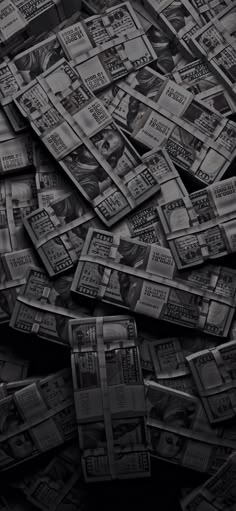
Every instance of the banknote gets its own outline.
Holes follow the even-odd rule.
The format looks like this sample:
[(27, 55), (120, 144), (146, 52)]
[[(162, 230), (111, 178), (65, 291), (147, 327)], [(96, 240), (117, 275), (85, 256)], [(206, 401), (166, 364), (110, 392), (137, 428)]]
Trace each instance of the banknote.
[[(185, 88), (172, 81), (166, 80), (155, 101), (134, 89), (126, 82), (119, 82), (117, 87), (125, 92), (125, 96), (120, 98), (120, 103), (115, 104), (116, 97), (114, 101), (115, 107), (112, 113), (120, 118), (124, 129), (141, 145), (149, 148), (164, 147), (174, 164), (194, 178), (200, 181), (206, 185), (219, 180), (223, 175), (233, 159), (236, 150), (235, 141), (235, 126), (233, 122), (228, 120), (219, 113), (201, 102), (196, 101), (193, 94)], [(123, 101), (123, 105), (119, 112), (121, 102)], [(139, 123), (136, 121), (140, 115)]]
[(198, 12), (192, 4), (188, 0), (184, 0), (180, 3), (177, 3), (173, 0), (163, 3), (159, 2), (156, 0), (146, 0), (143, 2), (146, 9), (158, 20), (170, 37), (174, 38), (175, 42), (175, 45), (179, 47), (186, 58), (192, 57), (193, 54), (189, 45), (192, 35), (202, 26), (202, 22)]
[(162, 384), (162, 380), (170, 378), (176, 378), (179, 376), (183, 376), (190, 373), (189, 365), (186, 360), (187, 357), (195, 356), (196, 352), (213, 348), (219, 344), (219, 339), (215, 339), (207, 336), (201, 336), (197, 335), (194, 337), (173, 337), (154, 340), (155, 339), (150, 339), (148, 344), (156, 378)]
[(146, 400), (148, 415), (147, 424), (149, 435), (149, 443), (151, 456), (200, 472), (205, 472), (213, 475), (234, 451), (235, 447), (235, 438), (227, 438), (224, 431), (212, 429), (209, 424), (203, 408), (199, 400), (196, 396), (191, 395), (169, 388), (163, 386), (155, 382), (145, 380), (145, 386)]
[[(33, 472), (27, 473), (16, 484), (27, 500), (35, 506), (43, 511), (49, 510), (55, 511), (63, 508), (64, 499), (68, 499), (68, 495), (76, 485), (82, 498), (86, 495), (86, 491), (80, 481), (81, 476), (80, 455), (77, 443), (73, 442), (59, 451), (49, 462), (40, 464), (40, 467), (35, 468)], [(72, 511), (75, 511), (72, 506)]]
[[(202, 288), (202, 282), (210, 280), (205, 274), (205, 269), (200, 280), (196, 273), (187, 272), (183, 277), (176, 267), (171, 251), (164, 247), (140, 242), (136, 240), (115, 235), (110, 232), (90, 229), (88, 233), (74, 278), (71, 289), (75, 293), (81, 296), (99, 299), (105, 302), (126, 308), (132, 311), (192, 328), (196, 328), (210, 334), (226, 336), (233, 318), (235, 302), (233, 290), (227, 297), (219, 285), (218, 295), (215, 291), (218, 276), (214, 285), (214, 279), (211, 285), (211, 290)], [(232, 269), (231, 279), (235, 280), (235, 274)]]
[(184, 197), (175, 201), (171, 201), (158, 207), (158, 214), (177, 265), (179, 269), (199, 264), (208, 259), (213, 259), (235, 252), (234, 236), (235, 226), (235, 178), (233, 177), (221, 181), (220, 183), (214, 183), (205, 189), (198, 192), (194, 192), (188, 198)]
[(235, 392), (234, 371), (234, 364), (236, 345), (235, 340), (218, 346), (204, 349), (186, 357), (192, 375), (196, 384), (199, 396), (201, 399), (207, 415), (209, 422), (213, 424), (235, 417)]
[(24, 221), (24, 225), (31, 240), (49, 275), (54, 276), (73, 268), (74, 264), (78, 261), (88, 229), (99, 224), (94, 218), (94, 214), (83, 204), (85, 203), (73, 194), (67, 194), (52, 202), (50, 206), (35, 210), (26, 217)]
[[(79, 134), (77, 146), (74, 150), (72, 138), (72, 146), (68, 146), (63, 135), (63, 146), (67, 151), (67, 155), (60, 154), (60, 163), (63, 169), (86, 199), (90, 201), (97, 214), (109, 226), (116, 222), (137, 206), (143, 202), (160, 189), (154, 175), (154, 170), (145, 165), (135, 149), (115, 124), (100, 101), (88, 91), (90, 105), (93, 118), (90, 123), (87, 116), (88, 108), (81, 109), (72, 117), (70, 113), (66, 114), (67, 121), (63, 121), (58, 129), (64, 129), (65, 122), (71, 131), (73, 126)], [(28, 104), (29, 93), (35, 103), (37, 95), (41, 104), (41, 108), (50, 103), (45, 91), (51, 86), (53, 91), (50, 95), (51, 101), (53, 93), (56, 94), (56, 79), (58, 70), (71, 80), (69, 72), (71, 69), (73, 80), (80, 83), (77, 75), (67, 63), (61, 62), (47, 75), (38, 83), (32, 86), (19, 96), (18, 104)], [(55, 129), (47, 131), (43, 141), (48, 148), (48, 140), (54, 140), (51, 136)], [(62, 121), (58, 108), (58, 100), (55, 95), (55, 105), (52, 110), (59, 113), (56, 123)], [(76, 97), (73, 88), (73, 94), (66, 89), (66, 98), (62, 99), (60, 105), (69, 97)], [(52, 153), (55, 157), (54, 147)], [(36, 119), (33, 123), (35, 128)], [(58, 92), (57, 96), (63, 94)], [(77, 123), (75, 128), (75, 118)]]
[(228, 116), (235, 112), (236, 108), (236, 104), (235, 101), (226, 88), (221, 83), (215, 74), (210, 71), (208, 63), (202, 59), (198, 59), (181, 67), (180, 65), (177, 70), (172, 73), (172, 77), (178, 84), (182, 85), (196, 95), (196, 100), (201, 101), (220, 113), (222, 116)]
[(12, 1), (8, 0), (4, 0), (1, 4), (0, 11), (1, 20), (0, 33), (0, 39), (1, 43), (5, 43), (18, 32), (20, 32), (27, 27), (27, 23), (24, 17), (20, 11)]
[(72, 349), (71, 360), (76, 414), (78, 427), (79, 443), (82, 455), (82, 467), (85, 481), (98, 481), (119, 478), (132, 478), (148, 476), (150, 472), (149, 457), (146, 446), (146, 433), (145, 420), (146, 412), (142, 374), (138, 350), (135, 342), (137, 337), (135, 320), (128, 316), (110, 316), (108, 317), (93, 317), (80, 320), (69, 321), (69, 338)]
[(1, 142), (0, 170), (0, 175), (7, 175), (13, 172), (21, 172), (24, 170), (26, 170), (33, 165), (33, 155), (32, 138), (28, 133), (23, 135), (18, 135), (8, 140)]
[(54, 375), (48, 377), (17, 391), (11, 396), (5, 398), (0, 401), (1, 414), (0, 437), (1, 461), (0, 459), (1, 470), (6, 470), (35, 457), (74, 438), (76, 429), (71, 383), (71, 375), (70, 370), (64, 370)]
[(51, 281), (45, 271), (39, 268), (29, 267), (28, 274), (25, 278), (26, 282), (25, 286), (22, 285), (21, 294), (16, 297), (15, 306), (12, 306), (13, 313), (12, 313), (10, 326), (18, 331), (37, 335), (47, 340), (65, 345), (68, 345), (68, 322), (69, 318), (79, 318), (90, 315), (93, 311), (92, 307), (82, 302), (75, 301), (70, 291), (73, 275), (60, 276)]
[(235, 8), (234, 4), (232, 4), (222, 11), (201, 29), (194, 34), (191, 43), (196, 54), (207, 59), (209, 66), (213, 73), (215, 73), (218, 78), (229, 90), (235, 99), (236, 90), (235, 63), (236, 56), (235, 41), (235, 25), (234, 21), (235, 13)]
[(181, 507), (183, 511), (191, 511), (203, 509), (214, 511), (225, 511), (231, 508), (235, 505), (235, 495), (234, 491), (235, 485), (235, 470), (236, 456), (234, 452), (218, 470), (205, 484), (194, 490), (184, 498), (181, 500)]

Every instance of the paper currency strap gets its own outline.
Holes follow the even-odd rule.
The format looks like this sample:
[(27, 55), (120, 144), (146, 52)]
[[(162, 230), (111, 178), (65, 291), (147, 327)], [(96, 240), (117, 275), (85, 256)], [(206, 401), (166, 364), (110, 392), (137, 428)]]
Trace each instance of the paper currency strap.
[[(226, 349), (226, 351), (231, 348), (236, 348), (236, 341), (232, 341), (228, 343), (221, 345), (216, 348), (209, 348), (205, 350), (196, 355), (195, 354), (187, 357), (187, 361), (188, 361), (190, 365), (190, 369), (195, 377), (195, 364), (202, 364), (210, 362), (214, 359), (217, 368), (223, 380), (222, 384), (217, 383), (216, 385), (205, 389), (202, 383), (198, 387), (198, 394), (202, 397), (208, 397), (216, 395), (221, 392), (227, 391), (231, 389), (235, 389), (236, 385), (235, 381), (232, 377), (230, 373), (230, 369), (227, 368), (227, 359), (225, 362), (220, 351)], [(229, 394), (228, 393), (227, 397), (231, 402), (233, 408), (236, 412), (236, 407), (234, 397)], [(196, 377), (199, 379), (199, 376)]]
[[(44, 244), (51, 240), (69, 232), (73, 229), (82, 225), (95, 218), (96, 218), (94, 214), (89, 212), (85, 214), (79, 218), (65, 225), (57, 226), (55, 226), (53, 231), (47, 234), (41, 239), (34, 244), (35, 248), (37, 249), (41, 248)], [(43, 208), (35, 215), (40, 215), (41, 213), (42, 215), (45, 210), (48, 215), (53, 212), (55, 214), (53, 210), (46, 207), (47, 208)], [(34, 212), (28, 216), (29, 220), (35, 216)], [(25, 222), (26, 228), (27, 230), (27, 226), (28, 220), (26, 217)]]
[[(92, 351), (94, 352), (97, 345), (98, 363), (101, 386), (101, 395), (103, 407), (104, 422), (107, 442), (107, 452), (111, 478), (117, 478), (118, 474), (118, 468), (115, 461), (114, 454), (115, 453), (114, 446), (114, 441), (112, 425), (112, 416), (110, 406), (109, 386), (107, 380), (106, 358), (105, 357), (106, 349), (103, 337), (103, 325), (110, 322), (112, 326), (112, 320), (116, 319), (118, 321), (124, 317), (120, 316), (107, 318), (105, 317), (100, 317), (94, 318), (93, 322), (85, 319), (74, 323), (74, 322), (70, 325), (72, 338), (72, 344), (73, 342), (73, 325), (77, 326), (79, 324), (89, 326), (95, 323), (96, 335), (96, 346), (93, 344)], [(134, 334), (134, 339), (129, 339), (129, 341), (124, 340), (124, 341), (119, 340), (118, 342), (108, 341), (109, 349), (114, 343), (114, 349), (121, 349), (127, 347), (132, 347), (137, 351), (137, 346), (135, 345), (136, 327), (133, 318), (126, 317), (134, 324), (132, 330)], [(83, 345), (76, 344), (76, 345), (73, 344), (72, 355), (80, 351), (84, 353), (88, 351)], [(84, 424), (84, 420), (80, 421), (80, 417), (77, 416), (78, 423)], [(80, 389), (76, 389), (76, 393), (75, 397), (80, 394)], [(130, 451), (134, 450), (131, 446), (127, 445)], [(86, 454), (83, 458), (90, 457), (90, 454)], [(137, 383), (135, 386), (144, 386)], [(145, 415), (145, 404), (143, 413)]]
[[(58, 413), (69, 407), (73, 407), (73, 398), (68, 398), (63, 404), (57, 405), (52, 408), (47, 410), (42, 413), (42, 411), (35, 418), (26, 419), (23, 425), (18, 425), (14, 431), (11, 430), (7, 433), (0, 435), (0, 444), (6, 440), (24, 432), (35, 426), (39, 425), (45, 421), (54, 417)], [(4, 402), (8, 403), (12, 398), (11, 396), (1, 400), (1, 406)], [(63, 443), (63, 439), (61, 437), (61, 443)], [(28, 385), (25, 389), (28, 390)], [(14, 394), (17, 394), (18, 390), (17, 392)]]
[[(193, 126), (189, 123), (167, 110), (158, 104), (158, 100), (155, 101), (151, 99), (134, 89), (129, 85), (123, 81), (116, 84), (119, 88), (136, 99), (140, 102), (144, 104), (152, 110), (166, 117), (170, 120), (172, 120), (174, 124), (187, 131), (192, 135), (196, 137), (208, 147), (217, 151), (224, 155), (226, 159), (231, 159), (231, 155), (229, 151), (219, 143), (215, 139), (208, 135), (206, 135), (195, 126)], [(221, 132), (230, 120), (222, 118), (222, 123), (220, 132)], [(190, 105), (194, 97), (194, 94), (192, 94), (186, 106)], [(236, 129), (236, 123), (230, 121), (233, 125)], [(184, 88), (183, 93), (187, 91)], [(210, 109), (208, 113), (212, 113)], [(168, 82), (168, 78), (166, 82)]]
[[(78, 269), (81, 262), (82, 263), (92, 263), (104, 267), (104, 277), (99, 289), (98, 297), (102, 299), (109, 286), (109, 278), (112, 270), (126, 274), (130, 276), (134, 276), (145, 281), (152, 283), (161, 284), (169, 288), (177, 289), (196, 295), (205, 299), (210, 300), (224, 304), (235, 309), (235, 300), (212, 292), (181, 283), (149, 272), (145, 270), (133, 268), (122, 264), (93, 255), (80, 255)], [(110, 273), (106, 271), (110, 269)], [(73, 290), (77, 290), (73, 286)]]

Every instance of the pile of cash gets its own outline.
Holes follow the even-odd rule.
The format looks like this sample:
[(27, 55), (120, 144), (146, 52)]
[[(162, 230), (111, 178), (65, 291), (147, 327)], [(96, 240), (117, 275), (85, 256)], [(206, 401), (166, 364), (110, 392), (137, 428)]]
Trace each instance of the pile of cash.
[[(236, 417), (236, 228), (236, 5), (232, 0), (133, 0), (122, 2), (113, 0), (0, 0), (0, 321), (2, 333), (0, 344), (0, 470), (3, 483), (0, 492), (0, 511), (89, 511), (119, 493), (114, 511), (124, 505), (119, 495), (127, 493), (129, 503), (132, 499), (131, 480), (139, 479), (136, 488), (144, 494), (158, 491), (156, 474), (161, 474), (160, 487), (166, 485), (165, 502), (160, 503), (161, 511), (229, 511), (235, 509)], [(169, 501), (173, 473), (175, 508)]]

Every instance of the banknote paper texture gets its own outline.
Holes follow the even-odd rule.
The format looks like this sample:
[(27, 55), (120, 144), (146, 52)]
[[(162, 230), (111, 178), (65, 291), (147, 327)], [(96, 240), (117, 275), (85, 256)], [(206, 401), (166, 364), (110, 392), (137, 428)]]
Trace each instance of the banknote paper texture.
[(26, 283), (22, 288), (16, 299), (14, 310), (11, 319), (11, 326), (17, 330), (26, 333), (34, 334), (53, 342), (68, 345), (68, 322), (69, 318), (79, 318), (90, 315), (93, 311), (82, 303), (75, 302), (70, 292), (70, 288), (72, 283), (73, 275), (60, 276), (51, 281), (43, 269), (31, 267), (28, 271), (28, 275), (25, 276)]
[(204, 406), (209, 422), (212, 424), (235, 417), (235, 393), (234, 370), (234, 363), (236, 342), (232, 341), (222, 345), (202, 350), (194, 354), (187, 356), (187, 361), (197, 387), (198, 393)]
[(148, 417), (147, 424), (149, 434), (150, 450), (151, 456), (166, 460), (169, 462), (197, 471), (211, 474), (215, 473), (228, 457), (235, 450), (235, 438), (231, 437), (231, 430), (227, 431), (222, 429), (214, 430), (210, 427), (200, 400), (196, 397), (174, 389), (168, 388), (155, 382), (145, 380), (145, 388)]
[(199, 287), (199, 280), (190, 272), (183, 276), (177, 270), (171, 252), (167, 248), (156, 245), (151, 245), (127, 238), (120, 237), (109, 232), (90, 229), (88, 233), (80, 258), (71, 289), (78, 295), (97, 299), (126, 308), (142, 314), (192, 328), (196, 328), (210, 334), (226, 336), (233, 318), (235, 304), (234, 293), (229, 296), (220, 290), (219, 285), (218, 295), (215, 291), (217, 284), (212, 273), (213, 279), (210, 290)]
[(236, 481), (235, 470), (236, 456), (234, 452), (227, 460), (224, 464), (204, 485), (190, 493), (186, 498), (182, 500), (181, 505), (183, 511), (192, 511), (206, 509), (212, 511), (225, 511), (228, 509), (232, 509), (235, 504), (235, 479)]
[[(33, 116), (31, 125), (54, 157), (58, 160), (64, 170), (78, 189), (91, 204), (99, 216), (108, 226), (119, 220), (135, 207), (159, 190), (159, 185), (155, 177), (154, 172), (150, 170), (152, 162), (145, 159), (145, 163), (116, 125), (100, 100), (95, 98), (91, 92), (83, 85), (78, 75), (66, 62), (62, 61), (48, 74), (21, 92), (16, 101), (25, 115)], [(64, 92), (57, 91), (58, 83), (62, 85)], [(34, 103), (33, 109), (26, 106)], [(44, 114), (39, 112), (43, 108)], [(78, 100), (75, 99), (78, 92)]]
[(185, 268), (200, 264), (209, 259), (214, 259), (235, 252), (235, 177), (233, 177), (211, 185), (205, 189), (192, 193), (188, 198), (184, 197), (159, 206), (158, 211), (159, 217), (174, 258), (178, 268)]
[(71, 357), (75, 404), (82, 464), (85, 481), (94, 481), (124, 478), (143, 477), (150, 475), (149, 456), (147, 451), (145, 417), (146, 413), (143, 382), (138, 350), (135, 342), (137, 338), (135, 320), (127, 316), (104, 317), (88, 318), (84, 320), (73, 320), (69, 322), (69, 338), (72, 350)]
[(16, 392), (12, 395), (0, 401), (1, 413), (1, 430), (0, 434), (1, 456), (0, 464), (2, 470), (8, 469), (13, 466), (25, 461), (74, 438), (76, 426), (75, 424), (74, 407), (71, 395), (71, 376), (69, 370), (64, 370), (56, 374), (48, 377), (38, 382), (28, 386)]

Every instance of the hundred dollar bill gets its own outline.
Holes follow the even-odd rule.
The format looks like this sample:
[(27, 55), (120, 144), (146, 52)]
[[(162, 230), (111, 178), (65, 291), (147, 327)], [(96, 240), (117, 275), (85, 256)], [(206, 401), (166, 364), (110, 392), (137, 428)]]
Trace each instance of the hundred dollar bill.
[(24, 221), (24, 225), (31, 240), (49, 275), (54, 276), (73, 268), (79, 257), (89, 228), (100, 225), (98, 221), (94, 219), (94, 215), (75, 194), (67, 194), (52, 202), (50, 206), (35, 210), (26, 217)]
[[(236, 132), (235, 123), (226, 119), (221, 115), (203, 103), (196, 100), (191, 92), (172, 81), (163, 79), (163, 84), (154, 100), (139, 92), (126, 82), (119, 82), (117, 87), (123, 91), (123, 95), (117, 105), (114, 100), (115, 107), (112, 112), (123, 126), (136, 141), (149, 148), (164, 147), (175, 165), (205, 185), (220, 179), (223, 175), (233, 160), (236, 150)], [(150, 75), (152, 71), (148, 70)]]
[(143, 162), (155, 168), (155, 177), (159, 183), (160, 189), (152, 198), (145, 202), (145, 204), (138, 207), (134, 213), (130, 213), (125, 219), (115, 225), (112, 229), (114, 233), (122, 234), (123, 236), (134, 237), (142, 241), (152, 243), (157, 243), (165, 246), (166, 244), (165, 236), (156, 209), (158, 205), (166, 202), (167, 198), (181, 197), (189, 194), (188, 193), (178, 173), (166, 151), (161, 149), (148, 152), (143, 156)]
[(236, 60), (235, 17), (235, 6), (232, 4), (221, 12), (193, 36), (191, 43), (196, 54), (206, 59), (212, 72), (215, 73), (218, 78), (228, 89), (235, 99), (236, 93), (236, 87), (235, 64)]
[(145, 31), (146, 35), (152, 46), (158, 59), (150, 64), (152, 68), (165, 74), (170, 72), (186, 61), (173, 39), (173, 37), (168, 34), (163, 26), (157, 22), (151, 14), (143, 7), (142, 0), (132, 0), (132, 6), (136, 13)]
[(216, 2), (212, 1), (204, 0), (191, 0), (191, 2), (195, 8), (198, 12), (201, 18), (203, 23), (207, 23), (209, 21), (217, 15), (228, 6), (233, 6), (233, 2), (230, 0), (217, 0)]
[[(14, 484), (25, 496), (28, 502), (32, 503), (35, 507), (44, 511), (56, 511), (66, 509), (66, 503), (63, 509), (64, 500), (69, 498), (70, 492), (73, 492), (74, 487), (78, 487), (78, 494), (81, 498), (77, 500), (77, 505), (82, 504), (87, 492), (86, 491), (80, 480), (81, 476), (80, 454), (78, 444), (74, 442), (61, 450), (48, 462), (42, 464), (29, 473), (29, 471), (18, 481)], [(68, 507), (73, 511), (75, 507)]]
[(207, 348), (186, 357), (189, 367), (197, 388), (199, 396), (201, 399), (209, 421), (212, 424), (235, 417), (235, 397), (236, 393), (235, 389), (236, 385), (234, 377), (234, 371), (236, 355), (236, 341), (232, 341), (215, 347)]
[(15, 3), (10, 0), (2, 0), (0, 7), (0, 43), (5, 43), (18, 32), (24, 31), (27, 26), (27, 23), (24, 17), (20, 11), (15, 4)]
[(61, 445), (75, 437), (76, 427), (73, 400), (71, 374), (69, 369), (67, 369), (41, 380), (15, 392), (13, 395), (5, 398), (0, 401), (1, 416), (0, 433), (0, 453), (1, 451), (0, 464), (1, 470), (6, 470), (35, 457), (42, 453)]
[(236, 455), (234, 452), (218, 470), (205, 484), (194, 490), (184, 498), (181, 500), (181, 507), (183, 511), (199, 511), (204, 509), (208, 511), (226, 511), (234, 508), (236, 500), (235, 501), (236, 465)]
[(206, 260), (213, 259), (235, 252), (236, 248), (235, 242), (236, 216), (235, 206), (236, 188), (236, 179), (233, 177), (211, 185), (205, 189), (192, 193), (189, 197), (185, 197), (162, 204), (158, 208), (159, 217), (174, 258), (179, 269), (189, 267), (200, 264)]
[(137, 334), (135, 320), (128, 316), (108, 316), (69, 321), (69, 338), (72, 349), (71, 361), (74, 390), (75, 407), (77, 420), (82, 467), (85, 481), (89, 482), (114, 479), (121, 479), (142, 477), (150, 475), (149, 455), (147, 451), (145, 418), (146, 412), (142, 374), (138, 350), (136, 343)]
[(14, 63), (9, 60), (10, 59), (5, 59), (0, 65), (0, 102), (9, 122), (13, 128), (15, 132), (20, 131), (26, 127), (26, 123), (14, 104), (12, 100), (13, 95), (23, 86), (23, 80), (21, 76), (18, 76)]
[[(127, 139), (115, 124), (100, 100), (96, 99), (90, 91), (83, 85), (75, 71), (63, 60), (52, 70), (34, 85), (30, 85), (17, 99), (17, 104), (24, 108), (26, 104), (35, 102), (35, 115), (39, 117), (31, 123), (38, 135), (42, 118), (56, 114), (56, 127), (48, 128), (43, 133), (42, 140), (53, 156), (57, 158), (62, 167), (77, 188), (92, 205), (96, 212), (107, 225), (111, 225), (123, 217), (135, 207), (142, 203), (159, 190), (159, 185), (155, 177), (153, 167), (151, 171)], [(68, 129), (74, 134), (70, 144), (68, 146), (68, 137), (63, 136)], [(56, 92), (58, 82), (62, 84), (65, 92)], [(39, 109), (49, 107), (48, 113), (40, 114)], [(73, 89), (69, 88), (68, 79), (71, 83), (75, 82)], [(81, 96), (84, 90), (84, 100), (81, 108)], [(26, 106), (25, 115), (30, 115), (29, 110)], [(75, 90), (78, 90), (79, 97), (77, 102)], [(41, 105), (36, 107), (36, 98)], [(66, 109), (68, 113), (58, 114)], [(64, 75), (64, 81), (60, 78)], [(49, 103), (53, 99), (54, 103)]]
[(155, 382), (145, 380), (145, 389), (147, 410), (148, 414), (147, 425), (149, 434), (150, 450), (151, 456), (200, 472), (212, 474), (216, 472), (219, 468), (235, 450), (235, 437), (229, 435), (223, 430), (212, 429), (209, 424), (203, 408), (199, 399), (195, 396), (162, 386)]
[(175, 43), (187, 58), (192, 57), (193, 53), (190, 47), (189, 42), (194, 34), (202, 25), (202, 21), (198, 12), (188, 0), (182, 0), (181, 2), (177, 2), (174, 0), (168, 0), (161, 2), (157, 0), (144, 0), (144, 6), (150, 13), (160, 24), (170, 37), (174, 38)]
[(13, 172), (21, 172), (27, 169), (33, 165), (33, 146), (32, 137), (28, 134), (22, 134), (14, 137), (9, 140), (2, 141), (0, 144), (1, 151), (0, 160), (0, 175), (7, 175)]
[(26, 282), (25, 286), (22, 286), (21, 292), (17, 297), (14, 309), (11, 318), (10, 326), (15, 329), (22, 332), (37, 335), (47, 340), (65, 345), (68, 345), (68, 322), (69, 318), (80, 318), (84, 316), (91, 315), (93, 309), (82, 303), (75, 302), (70, 291), (73, 275), (67, 275), (58, 277), (52, 281), (42, 269), (33, 267), (28, 269), (28, 274), (25, 278)]
[(225, 87), (220, 82), (216, 75), (210, 71), (208, 63), (202, 59), (198, 59), (181, 67), (180, 65), (178, 69), (173, 72), (172, 77), (177, 83), (187, 88), (191, 92), (196, 95), (195, 99), (201, 101), (206, 104), (224, 116), (228, 116), (236, 111), (236, 102)]
[(0, 399), (2, 399), (9, 396), (13, 394), (17, 391), (30, 385), (37, 382), (37, 381), (41, 379), (41, 377), (36, 377), (34, 378), (27, 378), (19, 380), (14, 380), (10, 382), (2, 382), (0, 385)]
[(174, 337), (159, 339), (148, 339), (148, 344), (155, 373), (155, 378), (162, 384), (162, 380), (184, 376), (191, 373), (187, 362), (186, 361), (186, 357), (191, 357), (191, 355), (195, 356), (196, 352), (203, 349), (209, 349), (213, 348), (220, 343), (219, 339), (205, 336), (200, 336), (196, 335), (195, 337)]
[[(199, 279), (198, 272), (188, 272), (183, 275), (178, 271), (170, 250), (164, 247), (143, 243), (133, 239), (119, 236), (110, 232), (90, 229), (88, 233), (74, 278), (71, 290), (80, 296), (88, 297), (101, 300), (142, 314), (199, 330), (215, 335), (227, 336), (233, 317), (235, 306), (235, 290), (234, 285), (227, 287), (227, 293), (220, 289), (220, 274), (212, 272), (212, 276), (206, 278), (206, 270), (204, 269)], [(235, 283), (235, 272), (230, 270), (231, 281)], [(207, 289), (210, 281), (211, 288)], [(219, 292), (214, 292), (217, 287)]]

